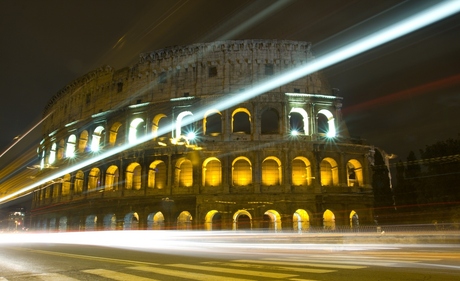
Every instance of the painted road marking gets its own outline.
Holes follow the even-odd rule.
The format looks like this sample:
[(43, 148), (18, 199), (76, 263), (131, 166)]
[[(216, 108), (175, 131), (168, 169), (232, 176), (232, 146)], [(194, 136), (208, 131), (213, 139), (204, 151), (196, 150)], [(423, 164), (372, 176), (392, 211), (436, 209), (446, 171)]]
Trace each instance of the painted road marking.
[(212, 272), (216, 272), (225, 273), (245, 275), (252, 276), (268, 278), (285, 278), (296, 277), (297, 275), (281, 273), (266, 272), (260, 271), (245, 270), (241, 270), (229, 268), (220, 267), (206, 266), (199, 265), (181, 264), (166, 264), (166, 266), (182, 268), (189, 269), (200, 270)]
[(291, 262), (281, 261), (274, 259), (268, 259), (264, 260), (235, 260), (232, 262), (247, 263), (256, 263), (260, 264), (279, 265), (285, 265), (294, 267), (297, 266), (302, 266), (317, 267), (326, 268), (347, 269), (360, 269), (367, 268), (367, 266), (345, 265), (321, 263), (317, 263), (295, 262)]
[(91, 269), (89, 270), (85, 270), (81, 271), (83, 272), (95, 275), (114, 280), (123, 281), (129, 280), (132, 281), (158, 281), (157, 279), (153, 279), (144, 277), (137, 276), (132, 274), (128, 274), (116, 271), (114, 271), (103, 269)]
[(235, 278), (224, 276), (212, 275), (193, 272), (179, 271), (170, 269), (166, 269), (157, 267), (127, 267), (130, 269), (137, 270), (154, 273), (171, 276), (183, 278), (191, 280), (210, 281), (220, 280), (233, 281), (251, 281), (253, 280), (247, 279)]
[(254, 264), (242, 263), (235, 263), (229, 262), (231, 263), (223, 262), (202, 262), (202, 264), (217, 265), (228, 267), (235, 267), (254, 268), (270, 270), (281, 270), (294, 272), (311, 273), (323, 274), (326, 273), (336, 272), (338, 270), (328, 269), (323, 269), (305, 268), (293, 267), (279, 266)]

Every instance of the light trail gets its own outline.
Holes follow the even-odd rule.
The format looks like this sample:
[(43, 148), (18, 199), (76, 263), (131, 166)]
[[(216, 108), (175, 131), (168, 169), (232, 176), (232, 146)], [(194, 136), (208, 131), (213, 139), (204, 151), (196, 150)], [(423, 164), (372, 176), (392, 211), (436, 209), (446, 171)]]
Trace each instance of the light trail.
[(432, 92), (441, 88), (444, 88), (460, 83), (460, 74), (457, 74), (427, 83), (408, 89), (400, 91), (381, 97), (363, 102), (353, 106), (348, 107), (342, 110), (344, 114), (365, 109), (368, 110), (373, 107), (377, 106), (381, 106), (383, 104), (389, 104), (398, 101), (410, 98), (417, 95), (421, 95), (428, 92)]
[[(330, 66), (350, 58), (415, 31), (459, 12), (460, 10), (460, 1), (445, 1), (437, 4), (410, 17), (378, 31), (363, 38), (307, 63), (300, 67), (280, 75), (261, 84), (243, 92), (219, 99), (216, 103), (212, 105), (212, 108), (222, 111), (264, 93)], [(64, 169), (56, 173), (18, 191), (8, 195), (0, 199), (0, 204), (14, 198), (33, 191), (33, 189), (42, 185), (54, 179), (97, 162), (152, 139), (152, 135), (148, 134), (133, 143), (126, 144), (119, 147), (113, 148), (108, 151), (81, 162), (69, 168)], [(189, 119), (189, 123), (194, 122), (206, 113), (209, 108), (199, 110)], [(172, 125), (158, 132), (159, 136), (175, 129)]]
[(0, 158), (4, 155), (11, 149), (26, 136), (36, 128), (45, 120), (55, 111), (53, 111), (51, 112), (43, 118), (36, 124), (24, 134), (20, 136), (20, 137), (16, 139), (16, 141), (1, 154), (0, 153)]

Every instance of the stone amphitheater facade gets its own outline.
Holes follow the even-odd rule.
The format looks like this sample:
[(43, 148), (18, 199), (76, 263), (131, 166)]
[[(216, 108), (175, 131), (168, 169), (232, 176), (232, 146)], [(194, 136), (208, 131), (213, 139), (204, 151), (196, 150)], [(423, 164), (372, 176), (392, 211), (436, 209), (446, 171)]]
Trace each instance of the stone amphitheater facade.
[(137, 65), (116, 70), (106, 65), (73, 81), (51, 99), (44, 112), (43, 139), (38, 148), (41, 169), (37, 176), (60, 175), (34, 191), (31, 219), (33, 228), (54, 231), (136, 229), (270, 229), (276, 231), (306, 231), (316, 229), (352, 228), (373, 222), (373, 196), (371, 171), (373, 147), (350, 137), (341, 115), (342, 97), (337, 96), (320, 72), (312, 74), (267, 91), (262, 94), (245, 98), (249, 90), (286, 72), (314, 60), (309, 42), (262, 40), (238, 40), (170, 47), (141, 55)]

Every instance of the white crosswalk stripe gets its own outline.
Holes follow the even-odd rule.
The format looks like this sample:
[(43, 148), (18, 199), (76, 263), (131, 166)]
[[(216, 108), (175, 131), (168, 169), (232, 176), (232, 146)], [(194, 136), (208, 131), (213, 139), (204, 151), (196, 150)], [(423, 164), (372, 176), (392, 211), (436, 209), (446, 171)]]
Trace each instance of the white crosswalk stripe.
[(283, 273), (269, 272), (262, 271), (246, 270), (240, 270), (232, 268), (219, 267), (207, 266), (198, 265), (184, 264), (167, 264), (166, 266), (172, 267), (183, 268), (187, 269), (200, 270), (212, 272), (218, 272), (223, 273), (238, 274), (242, 275), (255, 276), (261, 278), (286, 278), (298, 276), (296, 275)]
[(137, 270), (142, 271), (165, 275), (177, 277), (184, 278), (191, 280), (212, 281), (219, 280), (223, 278), (227, 281), (250, 281), (250, 279), (232, 278), (233, 277), (206, 274), (193, 272), (193, 273), (182, 271), (153, 267), (147, 267), (141, 266), (143, 267), (129, 267), (129, 269)]
[(114, 280), (124, 281), (128, 280), (133, 281), (157, 281), (157, 279), (153, 279), (144, 277), (137, 276), (132, 274), (128, 274), (116, 271), (114, 271), (103, 269), (92, 269), (90, 270), (83, 270), (83, 272), (88, 273), (106, 278)]

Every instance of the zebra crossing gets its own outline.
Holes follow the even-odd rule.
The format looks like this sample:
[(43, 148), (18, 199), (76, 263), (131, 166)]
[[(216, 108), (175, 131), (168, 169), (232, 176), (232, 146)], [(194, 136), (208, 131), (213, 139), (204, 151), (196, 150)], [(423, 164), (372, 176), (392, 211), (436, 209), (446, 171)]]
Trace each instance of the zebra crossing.
[[(14, 281), (18, 280), (39, 281), (59, 281), (96, 280), (141, 281), (170, 280), (189, 280), (212, 281), (218, 280), (235, 281), (266, 280), (279, 280), (304, 281), (321, 280), (321, 274), (326, 274), (344, 270), (357, 270), (367, 268), (369, 264), (362, 263), (358, 264), (342, 261), (291, 258), (287, 257), (282, 259), (272, 258), (268, 258), (257, 260), (251, 260), (239, 259), (224, 261), (206, 261), (195, 264), (176, 263), (156, 264), (149, 264), (125, 265), (118, 270), (114, 270), (103, 268), (95, 268), (78, 270), (78, 274), (52, 273), (29, 274), (28, 276), (12, 277), (5, 278), (0, 276), (0, 281)], [(385, 262), (395, 262), (391, 257)], [(304, 279), (306, 275), (309, 279)]]

